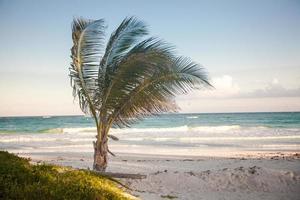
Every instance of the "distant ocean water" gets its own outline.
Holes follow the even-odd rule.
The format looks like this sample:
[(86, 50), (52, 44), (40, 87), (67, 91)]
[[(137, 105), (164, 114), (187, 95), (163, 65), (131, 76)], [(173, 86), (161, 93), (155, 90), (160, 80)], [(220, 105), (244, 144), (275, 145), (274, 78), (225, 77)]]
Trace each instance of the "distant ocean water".
[[(228, 150), (263, 151), (267, 150), (276, 151), (300, 151), (300, 112), (286, 112), (284, 113), (258, 113), (194, 114), (163, 114), (159, 116), (149, 117), (133, 125), (129, 128), (112, 128), (110, 133), (118, 137), (121, 141), (110, 141), (111, 148), (117, 152), (140, 153), (148, 153), (151, 148), (151, 153), (164, 154), (196, 155), (203, 150)], [(96, 130), (93, 119), (89, 117), (79, 116), (45, 116), (41, 117), (0, 117), (0, 149), (12, 151), (18, 153), (76, 152), (92, 152), (92, 141), (95, 141)]]

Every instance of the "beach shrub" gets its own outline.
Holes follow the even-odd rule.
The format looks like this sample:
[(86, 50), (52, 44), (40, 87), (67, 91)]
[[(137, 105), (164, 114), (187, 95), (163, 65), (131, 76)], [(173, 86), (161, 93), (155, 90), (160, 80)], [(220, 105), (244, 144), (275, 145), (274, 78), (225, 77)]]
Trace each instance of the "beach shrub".
[(43, 200), (52, 199), (70, 199), (74, 200), (78, 199), (105, 200), (114, 199), (118, 200), (133, 199), (121, 189), (112, 181), (107, 178), (98, 175), (92, 172), (85, 170), (79, 170), (71, 168), (45, 164), (37, 165), (30, 164), (28, 159), (21, 158), (7, 152), (0, 151), (0, 199), (45, 199)]

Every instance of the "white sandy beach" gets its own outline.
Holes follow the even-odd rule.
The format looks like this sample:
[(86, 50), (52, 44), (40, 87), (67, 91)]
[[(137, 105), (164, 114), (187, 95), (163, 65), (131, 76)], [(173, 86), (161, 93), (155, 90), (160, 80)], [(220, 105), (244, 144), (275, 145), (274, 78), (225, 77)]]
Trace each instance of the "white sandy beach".
[[(177, 156), (142, 154), (126, 154), (118, 153), (118, 157), (111, 157), (108, 169), (110, 172), (133, 173), (138, 173), (147, 175), (146, 179), (139, 180), (135, 179), (123, 179), (121, 180), (134, 190), (129, 192), (142, 199), (184, 199), (188, 200), (209, 199), (223, 200), (241, 199), (250, 200), (254, 199), (283, 200), (289, 199), (294, 200), (300, 199), (300, 154), (296, 152), (223, 152), (219, 154), (216, 152), (204, 152), (210, 156)], [(92, 157), (90, 153), (56, 153), (43, 154), (36, 153), (26, 154), (19, 154), (20, 156), (31, 157), (33, 162), (45, 162), (80, 168), (91, 168), (92, 164)]]

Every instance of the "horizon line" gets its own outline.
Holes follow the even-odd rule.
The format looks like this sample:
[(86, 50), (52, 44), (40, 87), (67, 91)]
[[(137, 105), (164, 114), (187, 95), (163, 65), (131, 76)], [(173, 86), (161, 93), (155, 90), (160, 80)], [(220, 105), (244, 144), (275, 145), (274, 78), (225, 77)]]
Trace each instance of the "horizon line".
[[(253, 111), (249, 112), (249, 111), (247, 112), (196, 112), (178, 113), (180, 112), (167, 113), (155, 114), (151, 116), (153, 116), (171, 114), (243, 114), (260, 113), (300, 113), (300, 111)], [(83, 114), (79, 114), (77, 115), (69, 114), (71, 115), (65, 114), (67, 115), (16, 115), (0, 116), (0, 118), (18, 117), (73, 117), (82, 116), (91, 117), (91, 116)]]

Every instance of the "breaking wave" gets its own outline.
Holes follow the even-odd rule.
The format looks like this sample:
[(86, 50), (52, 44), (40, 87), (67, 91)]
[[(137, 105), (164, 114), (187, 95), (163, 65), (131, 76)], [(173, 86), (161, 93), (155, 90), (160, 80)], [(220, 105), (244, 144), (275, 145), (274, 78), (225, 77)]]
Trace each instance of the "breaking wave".
[[(224, 132), (234, 130), (238, 130), (242, 128), (241, 126), (237, 125), (230, 125), (228, 126), (200, 126), (196, 127), (182, 126), (176, 127), (156, 128), (126, 128), (120, 129), (122, 128), (112, 128), (111, 131), (115, 133), (146, 133), (151, 132), (149, 133), (174, 132), (185, 132), (189, 131), (208, 132)], [(77, 128), (61, 128), (49, 129), (40, 131), (40, 132), (45, 133), (95, 133), (97, 128), (93, 127), (79, 127)]]
[[(296, 135), (300, 135), (300, 129), (296, 128), (272, 128), (264, 126), (257, 126), (247, 127), (238, 125), (218, 126), (200, 126), (190, 127), (185, 125), (185, 126), (174, 127), (156, 128), (112, 128), (109, 133), (119, 136), (124, 136), (128, 135), (129, 137), (134, 135), (136, 137), (162, 137), (166, 136), (179, 137), (183, 135), (190, 137), (196, 136), (197, 137), (213, 137), (215, 136), (220, 137), (224, 136), (228, 137), (233, 136), (235, 137), (240, 136), (245, 136), (243, 137), (252, 136), (258, 137), (269, 136), (279, 136)], [(41, 131), (43, 133), (60, 134), (64, 134), (87, 135), (96, 135), (96, 127), (78, 127), (76, 128), (58, 128), (45, 130)]]

